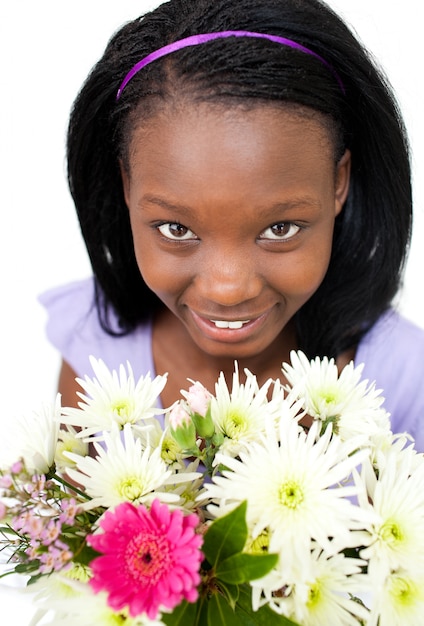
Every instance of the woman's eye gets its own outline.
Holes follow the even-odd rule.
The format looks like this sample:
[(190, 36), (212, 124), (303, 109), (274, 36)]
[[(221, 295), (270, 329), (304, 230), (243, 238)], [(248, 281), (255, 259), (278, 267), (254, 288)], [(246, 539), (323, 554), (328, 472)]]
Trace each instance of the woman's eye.
[(268, 228), (262, 232), (259, 238), (263, 240), (263, 239), (272, 240), (287, 240), (295, 236), (301, 229), (301, 227), (291, 222), (281, 222), (273, 225)]
[(167, 222), (156, 227), (162, 235), (167, 239), (183, 241), (197, 239), (196, 235), (191, 230), (179, 223), (175, 223)]

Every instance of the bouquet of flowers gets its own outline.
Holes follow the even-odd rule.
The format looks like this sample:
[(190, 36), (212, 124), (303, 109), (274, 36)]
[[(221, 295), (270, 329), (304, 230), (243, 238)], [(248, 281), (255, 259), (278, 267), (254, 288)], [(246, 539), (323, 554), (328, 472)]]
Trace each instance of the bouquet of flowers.
[(362, 366), (347, 365), (339, 375), (333, 359), (308, 360), (302, 352), (292, 352), (290, 363), (281, 364), (285, 383), (270, 380), (262, 387), (248, 370), (241, 376), (236, 362), (232, 382), (220, 375), (212, 395), (199, 382), (190, 380), (179, 401), (167, 409), (158, 408), (167, 376), (134, 378), (130, 363), (111, 372), (102, 361), (92, 359), (94, 378), (77, 379), (81, 387), (79, 408), (61, 407), (59, 395), (54, 406), (45, 405), (17, 423), (0, 475), (0, 531), (7, 572), (22, 574), (33, 592), (36, 610), (31, 624), (157, 626), (265, 626), (297, 624), (303, 626), (418, 626), (424, 612), (424, 461), (407, 434), (392, 434), (380, 391), (361, 377)]

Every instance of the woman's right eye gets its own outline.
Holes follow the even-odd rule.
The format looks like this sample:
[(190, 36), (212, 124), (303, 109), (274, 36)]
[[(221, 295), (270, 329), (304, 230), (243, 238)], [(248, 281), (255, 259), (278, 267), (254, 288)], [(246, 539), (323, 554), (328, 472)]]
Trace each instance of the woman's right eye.
[(161, 234), (163, 236), (168, 239), (176, 241), (198, 240), (198, 239), (195, 233), (180, 223), (167, 222), (159, 225), (157, 228)]

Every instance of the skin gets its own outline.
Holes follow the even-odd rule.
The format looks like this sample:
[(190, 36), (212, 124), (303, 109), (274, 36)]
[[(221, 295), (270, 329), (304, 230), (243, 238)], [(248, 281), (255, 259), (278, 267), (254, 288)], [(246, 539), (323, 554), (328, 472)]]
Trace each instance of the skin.
[[(157, 374), (169, 372), (168, 384), (162, 397), (163, 405), (168, 406), (180, 396), (179, 389), (187, 387), (187, 377), (199, 380), (212, 391), (220, 370), (231, 378), (236, 358), (241, 372), (246, 368), (255, 373), (260, 384), (270, 377), (281, 378), (281, 361), (288, 360), (290, 350), (297, 347), (292, 317), (320, 286), (328, 267), (335, 219), (342, 209), (348, 192), (350, 169), (349, 151), (335, 164), (331, 133), (319, 117), (271, 106), (257, 107), (247, 111), (238, 107), (226, 108), (210, 104), (188, 104), (163, 111), (133, 131), (128, 167), (122, 167), (124, 193), (130, 216), (137, 262), (145, 282), (166, 305), (153, 322), (153, 355)], [(72, 402), (74, 372), (64, 362), (60, 384), (64, 402)], [(217, 328), (211, 320), (248, 322), (240, 329)], [(344, 365), (352, 355), (341, 355), (339, 365)]]

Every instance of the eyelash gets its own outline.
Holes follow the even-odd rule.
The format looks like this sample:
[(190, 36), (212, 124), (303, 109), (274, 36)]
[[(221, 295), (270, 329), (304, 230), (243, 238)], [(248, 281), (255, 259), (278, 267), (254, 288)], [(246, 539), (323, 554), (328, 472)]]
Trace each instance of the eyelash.
[[(266, 240), (279, 241), (288, 241), (297, 235), (303, 227), (293, 222), (278, 222), (263, 230), (258, 239), (268, 241)], [(198, 238), (193, 231), (186, 227), (182, 224), (177, 222), (164, 222), (155, 226), (155, 227), (165, 239), (172, 241), (191, 241), (198, 240)], [(284, 230), (288, 229), (288, 233), (283, 233), (282, 237), (278, 236), (272, 237), (265, 237), (264, 233), (275, 228), (279, 228), (284, 231)], [(177, 236), (171, 236), (170, 227), (175, 227), (181, 231), (185, 231), (181, 237)], [(293, 234), (289, 234), (294, 227), (297, 231)], [(168, 229), (168, 234), (164, 233), (165, 229)]]

